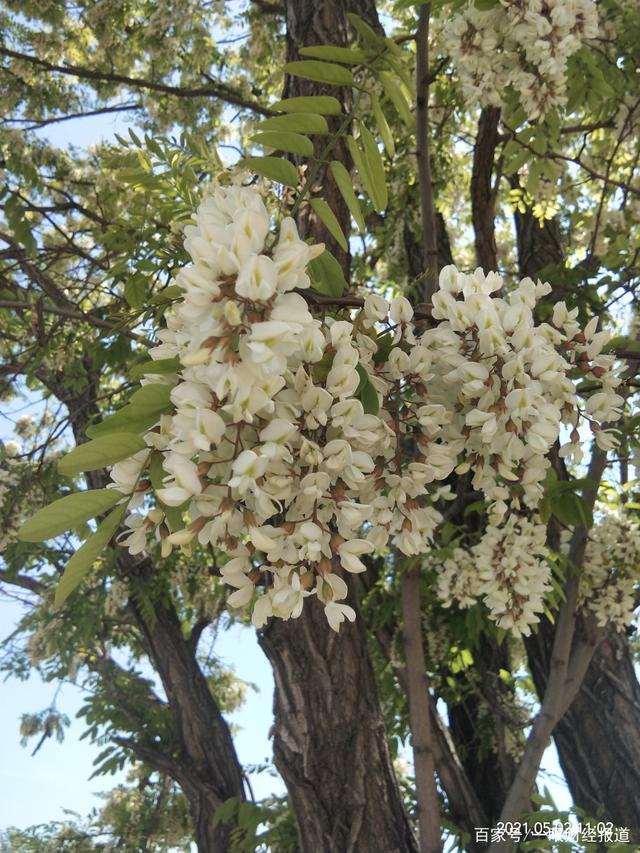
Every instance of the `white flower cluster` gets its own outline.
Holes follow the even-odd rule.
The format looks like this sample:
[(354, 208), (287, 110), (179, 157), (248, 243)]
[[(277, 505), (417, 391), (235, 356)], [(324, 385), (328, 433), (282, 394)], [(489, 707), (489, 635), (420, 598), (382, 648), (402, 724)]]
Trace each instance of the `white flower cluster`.
[(443, 27), (444, 47), (456, 66), (466, 99), (486, 105), (501, 106), (508, 86), (518, 94), (521, 103), (530, 119), (536, 119), (565, 102), (568, 58), (579, 49), (583, 41), (595, 38), (598, 33), (597, 7), (594, 0), (502, 0), (489, 10), (479, 10), (471, 0), (464, 9), (447, 20)]
[[(13, 542), (21, 520), (20, 514), (15, 511), (14, 501), (16, 489), (20, 481), (20, 461), (12, 457), (21, 450), (15, 442), (8, 442), (5, 446), (6, 457), (0, 463), (0, 553)], [(16, 445), (17, 449), (14, 454), (14, 448), (7, 445)]]
[(20, 445), (13, 441), (9, 441), (4, 444), (5, 457), (0, 460), (0, 554), (16, 541), (18, 529), (29, 513), (38, 505), (40, 498), (38, 486), (27, 482), (25, 476), (28, 472), (28, 466), (25, 461), (15, 457), (22, 451)]
[(514, 636), (528, 635), (544, 608), (544, 599), (551, 586), (549, 565), (546, 560), (546, 526), (537, 519), (511, 514), (503, 525), (489, 526), (478, 544), (469, 549), (456, 547), (451, 557), (447, 558), (438, 569), (438, 593), (446, 607), (454, 603), (463, 608), (472, 606), (482, 598), (498, 627), (511, 631)]
[(606, 511), (591, 529), (586, 549), (580, 584), (580, 605), (594, 614), (600, 627), (612, 622), (620, 631), (632, 621), (637, 606), (636, 595), (640, 578), (640, 526), (621, 511)]
[[(179, 358), (179, 374), (150, 374), (145, 381), (170, 383), (175, 415), (163, 415), (146, 437), (163, 474), (146, 476), (147, 451), (113, 466), (113, 486), (134, 497), (131, 506), (148, 506), (147, 494), (155, 493), (156, 507), (127, 519), (128, 532), (120, 538), (133, 554), (144, 551), (154, 533), (165, 556), (175, 547), (189, 548), (193, 541), (225, 551), (231, 559), (221, 569), (223, 579), (235, 589), (228, 601), (235, 607), (252, 606), (254, 624), (261, 627), (269, 617), (296, 618), (307, 596), (316, 595), (333, 629), (356, 614), (344, 601), (348, 592), (342, 573), (365, 571), (362, 557), (390, 543), (406, 556), (426, 553), (441, 518), (442, 502), (453, 497), (444, 481), (454, 471), (473, 470), (473, 485), (487, 495), (495, 528), (485, 543), (486, 572), (509, 589), (508, 601), (495, 590), (491, 602), (500, 620), (531, 618), (526, 604), (508, 610), (523, 585), (508, 567), (488, 568), (492, 559), (530, 529), (522, 514), (533, 509), (540, 498), (548, 453), (564, 422), (576, 426), (581, 414), (572, 375), (594, 379), (603, 387), (586, 404), (598, 442), (611, 443), (596, 421), (615, 419), (621, 404), (610, 356), (599, 355), (605, 338), (591, 324), (581, 333), (571, 312), (559, 303), (550, 323), (534, 326), (533, 308), (549, 287), (526, 279), (505, 299), (493, 295), (503, 282), (496, 274), (461, 274), (453, 266), (443, 270), (432, 310), (437, 325), (418, 335), (410, 303), (401, 296), (390, 302), (372, 293), (348, 320), (329, 316), (314, 317), (303, 295), (310, 283), (305, 267), (323, 248), (302, 242), (292, 219), (283, 218), (276, 238), (261, 192), (244, 186), (216, 186), (199, 207), (195, 225), (187, 227), (185, 245), (194, 262), (176, 277), (185, 297), (168, 317), (153, 359)], [(564, 451), (576, 452), (577, 430)], [(531, 584), (532, 567), (522, 569)]]

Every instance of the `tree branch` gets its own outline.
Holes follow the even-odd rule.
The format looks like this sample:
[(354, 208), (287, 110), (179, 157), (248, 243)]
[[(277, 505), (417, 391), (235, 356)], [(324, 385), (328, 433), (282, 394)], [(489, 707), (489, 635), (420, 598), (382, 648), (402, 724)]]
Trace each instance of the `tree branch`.
[(433, 194), (429, 140), (429, 37), (430, 3), (420, 6), (416, 39), (416, 119), (417, 159), (422, 221), (422, 246), (425, 277), (423, 285), (423, 299), (429, 303), (436, 290), (438, 273), (438, 263), (435, 208)]
[(272, 110), (244, 97), (226, 84), (219, 83), (204, 87), (188, 88), (159, 83), (116, 73), (85, 68), (73, 65), (56, 65), (33, 55), (23, 53), (4, 47), (0, 47), (0, 55), (27, 62), (46, 71), (75, 77), (79, 79), (119, 84), (133, 88), (161, 93), (180, 98), (203, 97), (216, 97), (227, 102), (253, 111), (262, 115), (274, 115)]
[(0, 570), (0, 583), (4, 583), (15, 586), (28, 591), (39, 595), (43, 594), (45, 588), (42, 582), (24, 575), (19, 574), (15, 575), (11, 575), (4, 570)]
[(110, 106), (84, 112), (73, 113), (45, 119), (37, 119), (29, 117), (23, 119), (9, 118), (3, 120), (3, 124), (18, 124), (29, 125), (22, 128), (25, 131), (40, 129), (50, 125), (60, 123), (71, 120), (107, 114), (142, 110), (144, 106), (140, 103), (124, 104)]

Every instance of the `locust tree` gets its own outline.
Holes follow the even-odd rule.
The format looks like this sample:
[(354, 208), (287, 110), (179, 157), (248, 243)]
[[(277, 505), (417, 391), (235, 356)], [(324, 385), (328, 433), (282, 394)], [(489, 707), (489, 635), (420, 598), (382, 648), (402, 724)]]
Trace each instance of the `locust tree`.
[[(437, 851), (447, 836), (463, 850), (511, 850), (519, 838), (484, 836), (478, 828), (559, 817), (535, 786), (542, 757), (552, 736), (578, 812), (638, 833), (639, 697), (631, 650), (640, 547), (635, 501), (638, 218), (638, 15), (633, 2), (607, 0), (393, 3), (287, 0), (282, 4), (54, 4), (17, 11), (5, 4), (4, 216), (1, 291), (5, 395), (40, 394), (47, 405), (37, 423), (22, 418), (3, 450), (4, 585), (28, 592), (30, 607), (21, 626), (28, 650), (12, 649), (5, 665), (18, 673), (31, 662), (53, 679), (75, 676), (94, 691), (85, 715), (93, 738), (110, 742), (100, 760), (105, 771), (134, 759), (183, 791), (199, 850)], [(253, 626), (275, 673), (273, 759), (287, 787), (290, 813), (279, 803), (252, 804), (224, 713), (233, 703), (233, 682), (202, 651), (201, 639), (227, 612)], [(56, 148), (42, 136), (51, 125), (100, 114), (128, 115), (130, 134), (86, 151)], [(413, 771), (404, 779), (392, 759), (407, 738), (412, 745)], [(142, 660), (153, 665), (158, 687), (143, 676)]]

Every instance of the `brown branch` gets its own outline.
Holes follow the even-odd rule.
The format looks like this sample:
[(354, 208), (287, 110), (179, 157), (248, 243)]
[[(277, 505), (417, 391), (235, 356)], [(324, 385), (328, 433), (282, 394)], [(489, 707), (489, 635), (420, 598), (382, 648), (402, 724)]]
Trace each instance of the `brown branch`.
[(401, 576), (401, 595), (404, 645), (406, 662), (406, 682), (413, 753), (419, 835), (419, 853), (439, 853), (442, 848), (440, 832), (440, 811), (435, 778), (435, 762), (431, 713), (429, 707), (429, 690), (427, 681), (422, 632), (422, 615), (420, 601), (420, 572), (414, 568)]
[(416, 125), (418, 180), (420, 192), (422, 227), (422, 244), (425, 278), (423, 284), (423, 300), (429, 303), (437, 288), (438, 262), (435, 207), (433, 193), (429, 139), (429, 37), (430, 3), (420, 6), (416, 39)]
[(285, 12), (284, 4), (276, 2), (270, 2), (270, 0), (251, 0), (251, 4), (256, 7), (261, 13), (266, 14), (280, 16), (284, 16)]
[[(440, 822), (440, 809), (435, 772), (434, 739), (430, 709), (430, 699), (423, 645), (420, 587), (420, 572), (417, 567), (402, 573), (400, 581), (403, 629), (406, 664), (406, 681), (413, 754), (420, 853), (440, 853), (442, 846)], [(416, 39), (416, 127), (418, 178), (422, 225), (422, 254), (424, 269), (422, 284), (422, 297), (428, 304), (436, 290), (438, 277), (438, 250), (429, 143), (429, 43), (430, 3), (420, 6)]]
[(101, 82), (105, 82), (124, 85), (132, 88), (156, 92), (180, 98), (205, 97), (216, 97), (229, 103), (255, 112), (264, 115), (272, 115), (273, 111), (254, 101), (244, 98), (241, 94), (225, 84), (219, 83), (204, 87), (188, 88), (169, 85), (111, 72), (92, 69), (67, 64), (63, 65), (57, 65), (30, 54), (23, 53), (4, 47), (0, 47), (0, 55), (27, 62), (46, 71), (75, 77), (79, 79)]
[[(598, 643), (602, 636), (602, 631), (592, 630), (574, 641), (578, 615), (579, 577), (574, 569), (568, 577), (565, 589), (566, 598), (559, 613), (550, 662), (548, 680), (540, 711), (535, 720), (527, 741), (524, 754), (499, 819), (505, 822), (519, 819), (527, 810), (544, 751), (557, 724), (569, 707), (578, 691)], [(588, 508), (592, 508), (595, 502), (600, 481), (606, 467), (606, 454), (595, 445), (586, 477), (591, 484), (583, 492), (583, 500)], [(569, 560), (573, 568), (582, 566), (588, 536), (588, 529), (581, 524), (576, 529), (571, 542), (569, 553)], [(488, 853), (510, 853), (514, 848), (514, 841), (493, 842)]]
[(71, 120), (107, 114), (141, 110), (144, 108), (142, 103), (137, 103), (133, 104), (124, 104), (101, 108), (89, 111), (74, 113), (43, 119), (38, 119), (30, 117), (20, 119), (11, 117), (3, 120), (2, 124), (16, 124), (29, 125), (22, 128), (25, 131), (40, 129), (50, 125), (60, 123)]
[(182, 785), (185, 780), (185, 774), (180, 764), (174, 761), (166, 754), (156, 748), (133, 739), (120, 736), (112, 736), (111, 740), (118, 745), (133, 752), (138, 759), (148, 765), (155, 770), (173, 779)]
[[(148, 339), (129, 330), (125, 329), (119, 324), (115, 324), (104, 320), (91, 313), (84, 313), (80, 311), (59, 306), (55, 307), (50, 306), (46, 306), (39, 304), (38, 310), (49, 314), (83, 321), (95, 327), (107, 329), (140, 343), (149, 343)], [(36, 306), (17, 300), (0, 300), (0, 308), (8, 308), (21, 311), (33, 311)], [(4, 276), (0, 276), (0, 280), (4, 281)]]
[(500, 115), (500, 109), (496, 107), (487, 107), (482, 109), (478, 124), (477, 138), (474, 148), (472, 173), (470, 186), (472, 218), (475, 240), (477, 263), (486, 272), (498, 270), (497, 248), (494, 228), (497, 187), (492, 187), (492, 178), (494, 167), (495, 153), (498, 142), (498, 126)]
[(21, 574), (15, 575), (10, 575), (6, 570), (0, 570), (0, 583), (4, 583), (15, 586), (28, 591), (39, 595), (43, 594), (45, 587), (41, 582), (33, 578)]

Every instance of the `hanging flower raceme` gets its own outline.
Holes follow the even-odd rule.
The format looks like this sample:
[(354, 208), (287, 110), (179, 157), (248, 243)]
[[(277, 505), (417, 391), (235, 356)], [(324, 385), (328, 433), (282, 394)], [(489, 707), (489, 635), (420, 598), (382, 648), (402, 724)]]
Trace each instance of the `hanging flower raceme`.
[(530, 119), (536, 119), (565, 102), (567, 86), (567, 61), (586, 40), (593, 39), (598, 35), (598, 20), (596, 3), (591, 0), (501, 0), (491, 9), (479, 10), (472, 0), (457, 14), (448, 16), (443, 28), (444, 46), (457, 69), (465, 96), (469, 101), (491, 106), (502, 106), (506, 90), (511, 88), (518, 94), (521, 104)]
[[(407, 299), (367, 295), (360, 310), (336, 316), (314, 316), (304, 295), (310, 283), (306, 267), (324, 248), (302, 242), (292, 219), (283, 218), (276, 236), (263, 191), (239, 185), (215, 186), (200, 205), (193, 225), (187, 227), (185, 245), (193, 261), (176, 276), (185, 296), (168, 315), (152, 359), (176, 359), (176, 374), (148, 374), (144, 383), (168, 383), (175, 413), (162, 416), (145, 437), (150, 448), (113, 467), (113, 487), (131, 496), (137, 506), (156, 505), (144, 515), (130, 517), (121, 543), (137, 554), (157, 540), (165, 557), (175, 547), (212, 546), (230, 555), (221, 577), (234, 590), (228, 599), (232, 607), (251, 607), (255, 626), (272, 617), (297, 618), (311, 595), (322, 603), (331, 628), (355, 617), (342, 574), (364, 572), (368, 555), (390, 544), (407, 556), (427, 553), (442, 517), (443, 502), (453, 497), (445, 480), (455, 471), (472, 470), (474, 487), (487, 495), (497, 549), (508, 550), (541, 497), (548, 452), (565, 422), (575, 430), (582, 416), (591, 421), (598, 442), (612, 442), (598, 425), (615, 417), (621, 404), (611, 356), (600, 355), (604, 339), (592, 323), (581, 333), (572, 312), (558, 305), (550, 323), (534, 326), (533, 307), (550, 286), (525, 280), (505, 299), (494, 295), (502, 283), (498, 275), (464, 274), (451, 267), (443, 270), (432, 310), (436, 326), (420, 332)], [(581, 411), (573, 377), (595, 379), (601, 388)], [(521, 592), (522, 581), (511, 572), (496, 569), (497, 584)], [(529, 621), (541, 606), (539, 592), (519, 608)], [(507, 619), (508, 606), (494, 593), (496, 618)], [(578, 453), (574, 435), (564, 452)], [(493, 573), (487, 553), (485, 574)]]
[(595, 616), (599, 625), (613, 624), (619, 631), (631, 623), (637, 607), (636, 594), (640, 577), (640, 527), (623, 510), (615, 511), (608, 510), (601, 513), (590, 533), (586, 549), (579, 593), (580, 605)]

